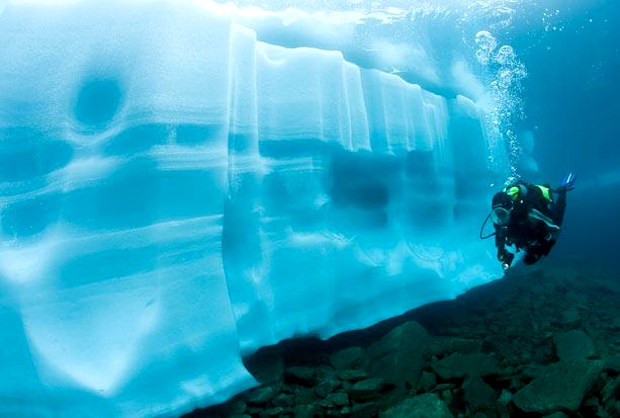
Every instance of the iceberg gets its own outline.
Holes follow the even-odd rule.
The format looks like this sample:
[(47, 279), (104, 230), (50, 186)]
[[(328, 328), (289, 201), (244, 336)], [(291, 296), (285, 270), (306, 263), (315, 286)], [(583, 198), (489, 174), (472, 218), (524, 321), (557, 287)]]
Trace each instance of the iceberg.
[(0, 238), (0, 416), (172, 416), (221, 402), (257, 384), (243, 365), (242, 357), (284, 339), (310, 335), (327, 338), (344, 331), (362, 328), (428, 303), (448, 299), (501, 276), (490, 247), (476, 238), (489, 203), (489, 157), (500, 162), (503, 154), (485, 132), (485, 110), (465, 95), (441, 96), (384, 71), (359, 66), (344, 59), (342, 51), (305, 47), (289, 48), (257, 40), (257, 32), (207, 3), (171, 1), (100, 2), (92, 1), (34, 2), (12, 1), (0, 10)]

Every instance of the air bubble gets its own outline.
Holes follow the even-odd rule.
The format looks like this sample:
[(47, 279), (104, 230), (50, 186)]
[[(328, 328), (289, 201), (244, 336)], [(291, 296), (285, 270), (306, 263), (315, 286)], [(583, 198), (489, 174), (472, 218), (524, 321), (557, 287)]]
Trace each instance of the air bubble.
[(516, 56), (512, 47), (507, 45), (503, 45), (498, 51), (495, 56), (495, 61), (501, 65), (505, 66), (509, 66), (514, 64)]
[(475, 36), (475, 42), (477, 46), (476, 57), (479, 63), (483, 65), (487, 65), (489, 63), (491, 55), (497, 46), (497, 41), (490, 32), (486, 31), (479, 31)]

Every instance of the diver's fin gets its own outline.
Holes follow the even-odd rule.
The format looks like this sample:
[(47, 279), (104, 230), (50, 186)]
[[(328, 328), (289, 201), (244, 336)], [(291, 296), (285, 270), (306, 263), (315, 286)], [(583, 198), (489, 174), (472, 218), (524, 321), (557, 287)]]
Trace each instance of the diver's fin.
[(558, 191), (567, 191), (572, 190), (576, 187), (574, 187), (577, 177), (575, 173), (574, 172), (570, 172), (562, 181), (560, 185), (560, 187), (558, 187)]

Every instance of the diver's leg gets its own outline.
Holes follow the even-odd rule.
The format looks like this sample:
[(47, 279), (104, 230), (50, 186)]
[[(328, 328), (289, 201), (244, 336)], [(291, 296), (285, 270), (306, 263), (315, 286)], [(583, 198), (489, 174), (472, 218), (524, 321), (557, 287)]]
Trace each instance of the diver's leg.
[(530, 250), (528, 249), (523, 259), (524, 264), (529, 265), (531, 265), (535, 263), (539, 260), (541, 256), (535, 251)]
[(551, 216), (556, 225), (561, 227), (563, 221), (566, 205), (566, 196), (567, 192), (564, 190), (557, 193), (557, 198), (553, 206)]
[(552, 247), (555, 245), (556, 241), (555, 239), (550, 239), (552, 240), (546, 240), (540, 243), (539, 249), (538, 252), (541, 256), (547, 256), (549, 253)]

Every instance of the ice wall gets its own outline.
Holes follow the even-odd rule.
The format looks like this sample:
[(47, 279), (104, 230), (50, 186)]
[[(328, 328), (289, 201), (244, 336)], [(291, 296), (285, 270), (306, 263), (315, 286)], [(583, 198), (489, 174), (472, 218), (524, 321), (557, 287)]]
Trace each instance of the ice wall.
[(342, 331), (364, 327), (432, 301), (451, 298), (498, 275), (488, 248), (477, 240), (478, 227), (486, 211), (486, 160), (488, 149), (477, 106), (465, 97), (448, 100), (387, 74), (345, 63), (340, 52), (304, 48), (288, 49), (257, 42), (254, 32), (193, 2), (84, 2), (53, 3), (10, 2), (0, 15), (0, 368), (0, 416), (139, 416), (172, 415), (219, 402), (256, 384), (241, 363), (241, 355), (289, 337), (312, 334), (325, 338)]

